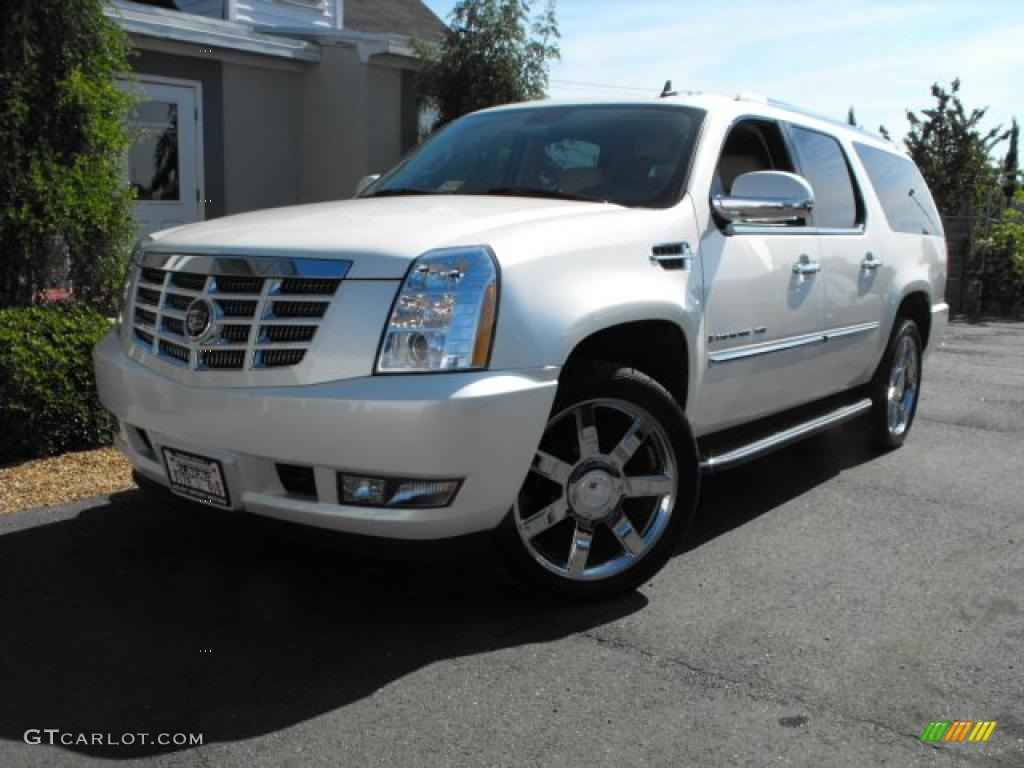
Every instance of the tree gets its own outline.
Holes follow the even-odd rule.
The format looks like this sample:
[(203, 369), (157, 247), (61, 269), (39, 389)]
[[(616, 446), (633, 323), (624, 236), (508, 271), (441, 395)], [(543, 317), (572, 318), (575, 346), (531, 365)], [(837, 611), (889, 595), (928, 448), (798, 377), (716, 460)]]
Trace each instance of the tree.
[(959, 95), (961, 80), (954, 79), (948, 91), (935, 82), (930, 90), (937, 103), (933, 108), (921, 110), (920, 116), (909, 109), (906, 114), (911, 127), (905, 141), (908, 151), (926, 180), (941, 214), (952, 215), (967, 212), (973, 208), (980, 192), (996, 183), (998, 172), (990, 157), (991, 149), (1009, 135), (998, 127), (984, 132), (980, 126), (988, 108), (965, 110)]
[(117, 88), (115, 78), (128, 70), (125, 34), (103, 14), (103, 0), (3, 0), (0, 19), (0, 305), (27, 305), (44, 282), (48, 264), (67, 262), (78, 296), (102, 300), (121, 277), (125, 254), (134, 234), (130, 213), (131, 193), (123, 179), (123, 157), (130, 139), (125, 120), (133, 99)]
[(418, 45), (422, 65), (418, 79), (420, 98), (437, 108), (439, 126), (472, 111), (506, 103), (544, 98), (547, 90), (549, 62), (559, 59), (559, 34), (555, 13), (555, 0), (546, 0), (542, 12), (531, 16), (531, 2), (527, 0), (460, 0), (452, 11), (450, 29), (440, 46)]
[(1007, 205), (1011, 205), (1020, 186), (1020, 173), (1018, 153), (1019, 133), (1019, 126), (1016, 118), (1013, 118), (1009, 134), (1009, 148), (1003, 162), (1002, 177), (1002, 189), (1005, 196)]

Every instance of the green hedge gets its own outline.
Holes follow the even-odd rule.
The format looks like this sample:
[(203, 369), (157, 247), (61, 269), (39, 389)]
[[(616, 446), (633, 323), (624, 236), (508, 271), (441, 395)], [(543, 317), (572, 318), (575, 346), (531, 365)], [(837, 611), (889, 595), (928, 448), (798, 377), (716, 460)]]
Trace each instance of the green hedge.
[(112, 327), (104, 315), (82, 305), (53, 305), (0, 310), (0, 465), (17, 460), (110, 444), (113, 421), (100, 404), (96, 390), (91, 357), (92, 346)]
[(973, 246), (968, 269), (971, 280), (971, 308), (975, 314), (991, 314), (1013, 317), (1024, 317), (1024, 212), (1012, 208), (1005, 211), (1003, 218), (992, 225), (987, 233), (976, 238)]

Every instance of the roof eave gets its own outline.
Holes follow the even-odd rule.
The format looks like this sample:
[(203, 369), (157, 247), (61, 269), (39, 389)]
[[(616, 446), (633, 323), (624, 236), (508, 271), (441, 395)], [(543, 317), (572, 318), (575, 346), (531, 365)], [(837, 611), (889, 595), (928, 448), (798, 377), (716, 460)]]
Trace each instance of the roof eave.
[(104, 13), (117, 22), (120, 27), (133, 36), (218, 48), (300, 62), (319, 62), (321, 48), (315, 42), (281, 34), (270, 34), (247, 24), (210, 18), (199, 15), (161, 9), (124, 0), (115, 0), (105, 6)]

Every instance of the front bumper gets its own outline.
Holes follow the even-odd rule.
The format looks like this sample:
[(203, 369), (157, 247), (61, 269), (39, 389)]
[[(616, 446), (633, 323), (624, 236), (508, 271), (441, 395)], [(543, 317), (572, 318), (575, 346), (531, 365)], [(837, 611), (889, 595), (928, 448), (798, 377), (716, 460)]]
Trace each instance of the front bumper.
[[(193, 387), (174, 381), (126, 357), (114, 332), (96, 345), (94, 360), (101, 401), (122, 423), (115, 442), (143, 476), (167, 486), (168, 482), (161, 455), (164, 446), (220, 460), (234, 508), (281, 519), (363, 535), (412, 540), (442, 539), (492, 529), (498, 525), (511, 506), (530, 465), (548, 417), (557, 386), (557, 369), (422, 375), (366, 377), (306, 386), (229, 388)], [(338, 504), (336, 472), (429, 479), (465, 479), (451, 507), (435, 509), (373, 508)], [(275, 463), (313, 467), (317, 500), (290, 495), (280, 483)], [(145, 430), (153, 450), (145, 445), (134, 428)]]

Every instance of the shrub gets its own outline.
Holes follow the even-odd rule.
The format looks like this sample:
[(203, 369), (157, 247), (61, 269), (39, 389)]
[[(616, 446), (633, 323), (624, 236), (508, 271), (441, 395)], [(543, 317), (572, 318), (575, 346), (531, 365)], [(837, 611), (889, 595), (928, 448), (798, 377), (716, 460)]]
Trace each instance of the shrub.
[(115, 296), (134, 234), (130, 208), (132, 193), (123, 176), (123, 159), (131, 138), (125, 120), (133, 98), (117, 88), (116, 77), (128, 71), (126, 35), (104, 13), (104, 0), (2, 0), (0, 10), (0, 306), (27, 305), (46, 282), (47, 272), (70, 273), (77, 296), (108, 305)]
[(112, 419), (100, 405), (93, 375), (91, 352), (93, 345), (112, 327), (103, 315), (82, 305), (70, 304), (0, 310), (0, 464), (111, 443)]
[(1011, 208), (1006, 210), (1002, 219), (994, 224), (988, 234), (975, 240), (969, 266), (970, 275), (974, 283), (974, 294), (975, 309), (978, 313), (1020, 316), (1024, 314), (1024, 213)]

